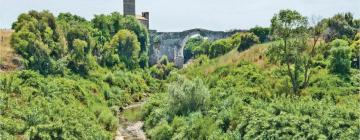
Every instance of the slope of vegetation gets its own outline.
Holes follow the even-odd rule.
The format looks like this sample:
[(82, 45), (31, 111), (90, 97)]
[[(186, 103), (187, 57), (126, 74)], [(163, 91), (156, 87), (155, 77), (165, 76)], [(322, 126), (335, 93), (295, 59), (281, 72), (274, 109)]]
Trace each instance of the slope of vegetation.
[(259, 43), (259, 39), (255, 34), (251, 33), (237, 33), (226, 39), (221, 39), (213, 41), (208, 40), (199, 36), (194, 37), (189, 39), (189, 40), (185, 45), (184, 49), (184, 53), (185, 61), (188, 61), (189, 59), (198, 57), (201, 55), (206, 55), (210, 57), (210, 58), (214, 58), (225, 54), (235, 48), (236, 48), (240, 51), (246, 50), (247, 49), (252, 45), (258, 43)]
[(271, 28), (255, 27), (248, 33), (238, 33), (228, 38), (212, 41), (201, 38), (193, 38), (185, 45), (185, 60), (195, 59), (185, 69), (176, 70), (165, 55), (156, 65), (148, 67), (148, 59), (149, 35), (147, 29), (133, 17), (113, 13), (109, 15), (97, 15), (90, 21), (69, 13), (61, 13), (56, 17), (48, 11), (32, 11), (20, 15), (12, 27), (14, 31), (10, 43), (12, 48), (20, 58), (25, 69), (0, 73), (0, 139), (113, 139), (119, 122), (116, 114), (130, 104), (150, 96), (144, 106), (141, 114), (123, 113), (133, 121), (142, 118), (147, 136), (151, 139), (359, 139), (360, 126), (359, 97), (360, 87), (359, 53), (360, 37), (360, 20), (354, 19), (350, 13), (338, 14), (333, 17), (321, 20), (311, 27), (307, 18), (292, 10), (282, 10), (271, 19)]
[[(198, 56), (187, 68), (176, 73), (172, 73), (168, 79), (168, 89), (151, 97), (144, 110), (145, 129), (150, 139), (359, 139), (360, 125), (360, 95), (360, 72), (357, 65), (359, 53), (355, 48), (359, 39), (353, 31), (359, 29), (359, 20), (354, 20), (350, 14), (339, 14), (331, 18), (322, 20), (316, 26), (308, 26), (307, 18), (294, 11), (288, 10), (282, 10), (272, 18), (271, 34), (274, 41), (267, 43), (255, 45), (244, 51), (236, 46), (226, 46), (234, 49), (226, 54), (215, 58), (208, 54)], [(338, 26), (333, 25), (341, 22), (344, 25)], [(202, 45), (196, 39), (194, 44)], [(233, 40), (228, 37), (224, 42)], [(345, 25), (347, 30), (343, 30)]]
[(266, 50), (267, 46), (268, 46), (274, 43), (275, 42), (267, 42), (269, 43), (259, 44), (253, 45), (251, 48), (244, 51), (239, 52), (236, 48), (225, 54), (221, 56), (211, 59), (207, 56), (205, 55), (201, 55), (196, 59), (192, 62), (196, 64), (190, 65), (185, 69), (180, 70), (180, 73), (183, 74), (189, 75), (189, 77), (196, 77), (196, 75), (200, 74), (200, 75), (204, 74), (207, 75), (215, 71), (217, 68), (225, 66), (233, 66), (237, 64), (241, 60), (250, 62), (254, 64), (260, 68), (267, 68), (271, 67), (271, 64), (266, 63), (267, 61), (265, 55)]
[(57, 138), (70, 139), (78, 138), (91, 139), (110, 139), (112, 135), (111, 131), (116, 129), (117, 120), (111, 111), (107, 106), (100, 86), (90, 81), (78, 77), (73, 79), (62, 77), (50, 77), (46, 78), (38, 73), (31, 71), (21, 71), (5, 75), (1, 75), (1, 98), (2, 103), (0, 107), (1, 111), (1, 136), (5, 139), (9, 139), (14, 136), (26, 139), (53, 139)]
[(0, 72), (3, 71), (9, 71), (13, 70), (17, 68), (20, 62), (18, 62), (17, 56), (13, 49), (12, 49), (10, 44), (11, 36), (13, 32), (12, 30), (5, 30), (1, 29), (0, 32), (0, 68)]
[(92, 21), (88, 21), (81, 17), (67, 13), (62, 13), (56, 17), (48, 11), (32, 11), (20, 15), (12, 27), (14, 31), (11, 38), (11, 46), (21, 58), (26, 70), (14, 71), (0, 74), (0, 139), (113, 139), (118, 123), (117, 112), (130, 103), (141, 100), (158, 89), (160, 81), (152, 77), (147, 63), (148, 35), (147, 29), (134, 18), (123, 16), (118, 13), (113, 13), (109, 15), (96, 15)]

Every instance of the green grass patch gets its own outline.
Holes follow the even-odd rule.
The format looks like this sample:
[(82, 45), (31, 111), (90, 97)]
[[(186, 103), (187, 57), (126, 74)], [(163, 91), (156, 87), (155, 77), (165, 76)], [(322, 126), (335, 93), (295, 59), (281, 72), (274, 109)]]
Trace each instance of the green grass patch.
[(133, 107), (135, 108), (128, 109), (123, 112), (123, 116), (124, 116), (126, 120), (133, 123), (141, 120), (142, 118), (142, 106), (137, 106), (139, 107)]

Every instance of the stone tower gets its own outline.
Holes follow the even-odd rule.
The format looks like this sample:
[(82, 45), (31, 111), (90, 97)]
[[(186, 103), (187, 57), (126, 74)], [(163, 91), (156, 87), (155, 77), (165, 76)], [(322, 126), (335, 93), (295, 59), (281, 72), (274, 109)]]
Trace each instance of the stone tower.
[(149, 29), (149, 12), (142, 12), (142, 14), (140, 15), (136, 15), (136, 7), (135, 0), (123, 0), (123, 5), (124, 15), (128, 15), (133, 16), (148, 29)]
[(135, 0), (123, 0), (124, 15), (130, 15), (134, 16), (136, 15), (135, 6)]

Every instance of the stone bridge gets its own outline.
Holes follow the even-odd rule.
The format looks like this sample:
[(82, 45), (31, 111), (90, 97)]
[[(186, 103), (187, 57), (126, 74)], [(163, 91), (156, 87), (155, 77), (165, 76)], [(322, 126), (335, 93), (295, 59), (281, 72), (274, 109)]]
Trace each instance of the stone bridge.
[(168, 57), (169, 61), (174, 62), (176, 67), (181, 68), (183, 67), (184, 61), (184, 48), (187, 41), (192, 37), (196, 36), (200, 36), (206, 38), (210, 40), (215, 40), (224, 38), (228, 37), (237, 32), (243, 32), (243, 30), (236, 30), (227, 32), (221, 31), (213, 31), (202, 29), (191, 29), (193, 30), (189, 30), (181, 32), (161, 32), (151, 31), (150, 34), (151, 41), (150, 52), (150, 58), (149, 62), (151, 66), (152, 65), (156, 64), (159, 60), (164, 55)]

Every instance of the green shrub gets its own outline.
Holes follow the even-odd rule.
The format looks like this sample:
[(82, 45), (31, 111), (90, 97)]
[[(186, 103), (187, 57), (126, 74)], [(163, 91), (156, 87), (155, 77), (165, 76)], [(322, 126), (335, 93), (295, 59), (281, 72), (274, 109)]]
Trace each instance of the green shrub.
[(75, 39), (73, 43), (73, 50), (70, 56), (70, 58), (68, 66), (74, 73), (78, 73), (81, 75), (88, 75), (91, 70), (95, 70), (98, 66), (98, 65), (95, 58), (90, 54), (85, 52), (88, 48), (88, 43), (87, 45), (86, 41)]
[(177, 81), (169, 86), (169, 108), (171, 112), (177, 115), (187, 115), (192, 112), (199, 111), (205, 111), (207, 107), (207, 106), (210, 96), (208, 89), (204, 86), (203, 82), (199, 79), (197, 79), (193, 82), (187, 80), (181, 77), (178, 77)]
[[(358, 85), (357, 78), (353, 76), (349, 79), (327, 73), (327, 70), (322, 68), (311, 74), (315, 74), (309, 83), (309, 87), (301, 92), (301, 96), (289, 96), (285, 94), (278, 94), (278, 92), (287, 91), (291, 91), (291, 87), (285, 88), (286, 82), (284, 75), (286, 75), (286, 69), (277, 69), (273, 71), (263, 71), (253, 65), (246, 62), (241, 62), (236, 66), (227, 66), (218, 68), (214, 72), (202, 77), (204, 84), (198, 84), (182, 79), (171, 77), (167, 80), (174, 81), (168, 88), (168, 93), (163, 93), (152, 96), (145, 106), (144, 114), (145, 124), (145, 130), (151, 138), (180, 139), (331, 139), (329, 138), (338, 139), (344, 138), (353, 139), (358, 139), (360, 113), (356, 111), (356, 105), (359, 99), (357, 95), (359, 88), (353, 85)], [(203, 96), (204, 90), (200, 89), (208, 89), (210, 97), (201, 107), (206, 109), (200, 109), (192, 108), (197, 106), (199, 102), (191, 103), (192, 99)], [(281, 87), (276, 85), (281, 83)]]
[(232, 44), (237, 47), (239, 52), (243, 51), (249, 48), (253, 45), (259, 43), (260, 43), (259, 39), (255, 34), (251, 33), (239, 33), (232, 36), (233, 43)]
[(198, 37), (190, 38), (186, 43), (184, 49), (184, 56), (185, 62), (186, 62), (192, 58), (197, 57), (200, 55), (204, 54), (208, 54), (209, 53), (209, 49), (211, 45), (211, 42), (209, 40), (205, 39), (200, 36), (196, 36)]
[[(116, 119), (109, 109), (104, 103), (105, 102), (99, 92), (99, 87), (84, 79), (73, 80), (59, 77), (50, 77), (46, 78), (39, 74), (31, 71), (21, 71), (19, 72), (9, 73), (8, 76), (0, 76), (0, 100), (4, 100), (3, 105), (8, 107), (2, 109), (0, 120), (1, 124), (0, 133), (5, 133), (11, 136), (23, 135), (27, 139), (110, 139), (112, 135), (111, 131), (113, 130)], [(113, 119), (99, 122), (97, 117), (99, 117), (94, 108), (96, 107), (103, 111), (108, 112), (107, 116)]]
[(227, 39), (223, 39), (215, 41), (214, 41), (211, 45), (209, 49), (209, 54), (208, 54), (211, 58), (215, 58), (216, 57), (224, 54), (228, 52), (234, 48), (231, 43), (232, 43), (231, 40)]
[(161, 122), (149, 132), (149, 134), (152, 139), (161, 140), (166, 140), (171, 139), (172, 133), (171, 127), (170, 127), (166, 121), (163, 121)]
[(169, 76), (170, 72), (176, 69), (174, 63), (170, 63), (166, 56), (164, 56), (159, 60), (158, 64), (155, 65), (150, 68), (150, 70), (151, 76), (157, 79), (164, 80)]
[(342, 40), (335, 40), (331, 42), (332, 49), (331, 50), (331, 55), (329, 68), (330, 72), (336, 73), (339, 74), (343, 74), (345, 75), (350, 73), (351, 63), (351, 51), (349, 47), (347, 42)]
[(95, 16), (91, 21), (93, 27), (99, 31), (96, 35), (97, 41), (100, 47), (99, 48), (99, 52), (101, 53), (102, 46), (111, 40), (114, 35), (120, 30), (129, 30), (134, 32), (140, 44), (140, 56), (139, 60), (140, 64), (140, 67), (145, 68), (148, 64), (148, 58), (149, 36), (148, 29), (135, 18), (136, 17), (130, 16), (124, 16), (117, 12), (113, 12), (112, 14), (106, 15), (100, 14), (102, 15), (95, 15)]
[(269, 40), (269, 37), (271, 29), (267, 27), (263, 27), (257, 26), (255, 27), (250, 29), (249, 32), (250, 32), (254, 34), (259, 37), (259, 41), (262, 43), (263, 43)]
[(116, 34), (115, 34), (110, 43), (110, 47), (114, 50), (113, 52), (119, 55), (120, 60), (124, 62), (127, 68), (134, 69), (138, 67), (139, 65), (140, 60), (139, 59), (140, 47), (140, 43), (138, 42), (136, 34), (128, 30), (121, 30)]
[(330, 42), (336, 39), (352, 40), (355, 36), (360, 26), (359, 22), (356, 20), (354, 18), (352, 13), (340, 13), (330, 18), (325, 19), (324, 18), (322, 22), (325, 22), (327, 26), (331, 32), (327, 32), (324, 34), (324, 38), (326, 42)]
[[(161, 90), (159, 81), (151, 77), (150, 69), (147, 69), (149, 37), (147, 30), (136, 18), (130, 16), (124, 17), (118, 13), (96, 16), (94, 20), (90, 22), (83, 18), (69, 13), (61, 13), (57, 18), (47, 11), (39, 12), (31, 11), (19, 16), (17, 21), (13, 25), (14, 32), (12, 37), (11, 44), (19, 55), (24, 59), (26, 70), (4, 73), (0, 73), (0, 139), (112, 139), (118, 124), (118, 119), (116, 115), (123, 107), (135, 101), (139, 101), (149, 94)], [(164, 61), (168, 74), (172, 69), (172, 65)]]
[(31, 11), (25, 14), (21, 14), (13, 25), (13, 28), (16, 32), (12, 34), (11, 41), (11, 45), (16, 51), (19, 54), (24, 58), (25, 62), (25, 66), (31, 69), (36, 70), (43, 74), (51, 74), (53, 73), (58, 74), (57, 68), (60, 58), (67, 52), (67, 48), (65, 44), (64, 36), (61, 36), (61, 31), (57, 28), (56, 23), (56, 19), (52, 14), (47, 11), (39, 12), (35, 11)]

